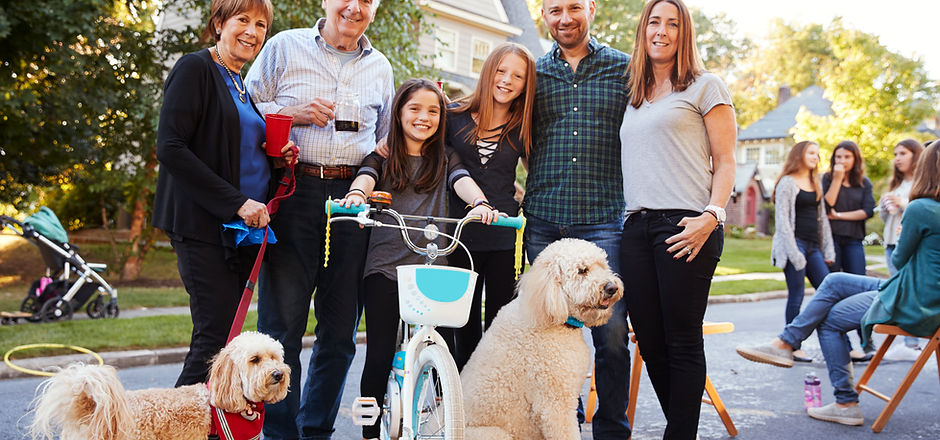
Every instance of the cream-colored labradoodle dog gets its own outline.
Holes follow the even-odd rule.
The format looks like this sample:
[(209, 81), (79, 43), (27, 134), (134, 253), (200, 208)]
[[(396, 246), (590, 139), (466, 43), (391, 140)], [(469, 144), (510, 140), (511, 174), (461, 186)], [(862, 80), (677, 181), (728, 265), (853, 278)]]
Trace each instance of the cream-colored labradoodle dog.
[(249, 413), (249, 402), (273, 403), (284, 399), (288, 389), (290, 369), (283, 361), (283, 349), (280, 343), (266, 335), (255, 332), (245, 332), (233, 339), (212, 361), (210, 387), (200, 384), (168, 389), (125, 390), (113, 367), (76, 364), (70, 365), (43, 383), (38, 396), (31, 430), (32, 438), (52, 439), (59, 435), (62, 440), (126, 440), (207, 439), (212, 422), (209, 404), (230, 413)]
[(519, 282), (517, 297), (501, 309), (461, 373), (468, 440), (498, 440), (581, 439), (576, 418), (577, 399), (591, 366), (590, 352), (580, 328), (566, 324), (570, 317), (588, 326), (605, 325), (612, 313), (612, 305), (622, 297), (623, 283), (609, 268), (606, 253), (594, 244), (582, 240), (564, 239), (545, 247)]

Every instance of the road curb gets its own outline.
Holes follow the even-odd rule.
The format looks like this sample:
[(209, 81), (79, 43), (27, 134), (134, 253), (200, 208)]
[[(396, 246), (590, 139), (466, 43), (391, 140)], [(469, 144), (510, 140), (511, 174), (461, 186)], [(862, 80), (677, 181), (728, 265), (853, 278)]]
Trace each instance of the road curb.
[[(99, 353), (105, 364), (119, 368), (126, 368), (183, 362), (188, 351), (188, 347), (173, 347), (169, 348), (104, 352)], [(54, 371), (75, 362), (94, 363), (94, 359), (87, 355), (77, 354), (57, 356), (32, 358), (18, 360), (13, 360), (15, 364), (24, 368), (41, 371)], [(787, 298), (787, 291), (781, 290), (746, 294), (709, 296), (708, 304), (719, 304), (753, 302), (783, 298)], [(34, 377), (33, 375), (10, 368), (6, 363), (1, 363), (0, 368), (0, 380), (19, 378)], [(302, 347), (307, 348), (312, 347), (315, 337), (307, 336), (302, 339)], [(365, 332), (358, 332), (356, 336), (356, 343), (365, 343)], [(814, 294), (814, 289), (806, 288), (806, 296)]]
[[(98, 353), (101, 357), (105, 364), (113, 366), (118, 369), (125, 368), (166, 364), (183, 362), (188, 351), (189, 347), (174, 347), (170, 348), (117, 351)], [(97, 362), (89, 355), (76, 354), (72, 355), (65, 355), (12, 360), (17, 366), (32, 370), (53, 372), (75, 362), (93, 363)], [(33, 377), (37, 376), (10, 368), (6, 363), (1, 363), (0, 368), (0, 380)], [(315, 339), (313, 336), (305, 336), (302, 341), (303, 348), (308, 348), (312, 346)], [(358, 332), (356, 336), (356, 343), (365, 343), (365, 332)]]

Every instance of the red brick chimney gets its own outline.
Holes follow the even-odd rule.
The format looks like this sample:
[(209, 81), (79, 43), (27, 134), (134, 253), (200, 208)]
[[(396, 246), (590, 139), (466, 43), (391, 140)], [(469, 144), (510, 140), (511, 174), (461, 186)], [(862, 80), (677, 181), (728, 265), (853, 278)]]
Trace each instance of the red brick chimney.
[(781, 106), (784, 103), (791, 98), (791, 88), (787, 85), (783, 85), (779, 87), (778, 96), (777, 107)]

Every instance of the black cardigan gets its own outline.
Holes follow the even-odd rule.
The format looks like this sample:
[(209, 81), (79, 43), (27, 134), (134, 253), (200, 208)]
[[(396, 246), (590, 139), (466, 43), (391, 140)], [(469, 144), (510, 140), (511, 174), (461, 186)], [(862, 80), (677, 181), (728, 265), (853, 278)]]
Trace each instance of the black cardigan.
[(221, 223), (235, 219), (237, 211), (248, 198), (240, 192), (240, 123), (237, 110), (227, 84), (215, 64), (209, 50), (204, 49), (181, 57), (168, 75), (164, 87), (164, 100), (160, 115), (156, 151), (160, 166), (153, 211), (153, 226), (162, 229), (173, 239), (186, 238), (222, 245)]

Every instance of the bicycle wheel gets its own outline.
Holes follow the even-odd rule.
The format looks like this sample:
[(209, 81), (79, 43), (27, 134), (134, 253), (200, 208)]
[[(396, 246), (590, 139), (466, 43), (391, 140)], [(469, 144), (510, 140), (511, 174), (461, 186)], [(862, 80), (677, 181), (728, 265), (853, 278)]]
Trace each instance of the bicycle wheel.
[(393, 372), (390, 376), (387, 384), (386, 395), (383, 404), (382, 418), (380, 426), (381, 430), (380, 438), (383, 440), (398, 440), (401, 435), (402, 418), (401, 405), (401, 388), (398, 383)]
[(454, 362), (446, 348), (439, 345), (430, 345), (421, 351), (418, 357), (418, 365), (412, 413), (414, 434), (415, 439), (463, 440), (464, 422), (462, 391), (457, 370)]

